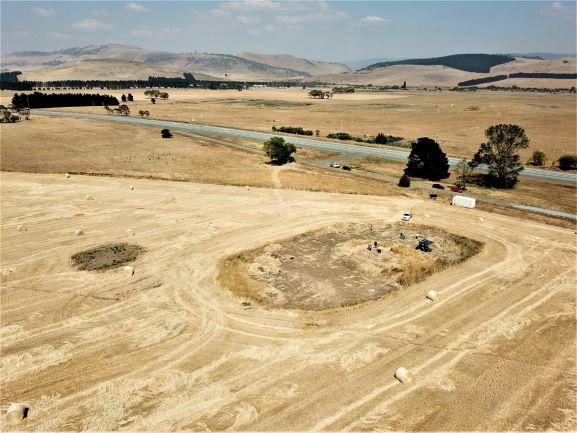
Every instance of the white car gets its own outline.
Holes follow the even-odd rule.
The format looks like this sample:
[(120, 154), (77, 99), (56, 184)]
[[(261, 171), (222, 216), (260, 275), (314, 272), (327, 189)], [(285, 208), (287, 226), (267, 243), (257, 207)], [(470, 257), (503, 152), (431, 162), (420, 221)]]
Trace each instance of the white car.
[(405, 221), (409, 221), (412, 217), (412, 214), (409, 212), (404, 212), (401, 218), (401, 220)]
[(334, 162), (330, 164), (330, 167), (335, 168), (340, 168), (340, 164), (339, 164), (335, 162)]

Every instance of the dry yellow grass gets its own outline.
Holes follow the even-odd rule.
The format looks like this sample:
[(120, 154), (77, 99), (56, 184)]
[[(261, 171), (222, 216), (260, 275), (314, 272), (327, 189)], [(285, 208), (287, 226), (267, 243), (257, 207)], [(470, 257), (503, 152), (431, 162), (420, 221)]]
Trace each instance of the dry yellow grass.
[[(395, 187), (370, 179), (361, 179), (348, 175), (293, 163), (282, 169), (269, 165), (265, 156), (234, 149), (220, 144), (219, 140), (208, 137), (188, 136), (176, 133), (172, 139), (162, 139), (158, 129), (129, 125), (119, 126), (105, 122), (74, 119), (34, 116), (30, 121), (0, 125), (2, 159), (0, 164), (1, 170), (10, 171), (48, 173), (87, 173), (200, 182), (205, 183), (270, 187), (279, 187), (274, 181), (278, 178), (284, 188), (337, 192), (382, 195), (399, 193)], [(302, 156), (311, 157), (327, 156), (314, 151), (304, 151)], [(251, 142), (252, 147), (261, 147), (259, 142)]]
[[(472, 184), (467, 185), (467, 193), (489, 198), (498, 199), (573, 213), (577, 213), (577, 193), (575, 186), (536, 181), (524, 178), (520, 178), (517, 188), (506, 190), (482, 187)], [(347, 163), (362, 170), (387, 176), (393, 179), (401, 177), (406, 164), (379, 158), (368, 157), (346, 162)], [(420, 186), (429, 187), (433, 182), (420, 180), (416, 178), (412, 180), (412, 186)], [(443, 184), (448, 187), (454, 183), (456, 175), (452, 168), (450, 178), (438, 183)]]
[[(29, 417), (15, 428), (22, 431), (170, 431), (175, 430), (248, 431), (451, 431), (502, 430), (572, 431), (576, 430), (575, 325), (575, 231), (523, 221), (515, 218), (398, 197), (358, 196), (148, 180), (3, 172), (1, 187), (1, 343), (0, 405), (5, 409), (10, 402), (26, 402), (30, 407)], [(471, 259), (383, 299), (325, 313), (245, 308), (241, 299), (222, 289), (216, 280), (218, 264), (227, 256), (337, 223), (392, 223), (407, 209), (415, 211), (415, 221), (485, 242), (485, 249)], [(94, 246), (125, 240), (128, 227), (136, 231), (135, 241), (149, 251), (134, 263), (136, 279), (119, 270), (91, 272), (74, 270), (69, 256)], [(392, 375), (401, 364), (414, 373), (411, 385), (400, 384)], [(69, 227), (80, 225), (87, 231), (85, 237), (74, 237)], [(430, 289), (440, 293), (434, 304), (424, 298)], [(29, 228), (25, 233), (15, 230), (23, 222)], [(2, 416), (0, 429), (8, 431)]]
[[(425, 135), (439, 141), (446, 152), (451, 155), (471, 157), (485, 138), (484, 131), (489, 125), (500, 123), (515, 123), (525, 128), (531, 141), (529, 148), (522, 152), (523, 159), (528, 158), (533, 150), (542, 149), (552, 160), (576, 149), (576, 98), (571, 94), (546, 94), (491, 92), (463, 93), (459, 92), (425, 92), (357, 93), (349, 95), (337, 95), (331, 100), (311, 100), (307, 95), (308, 89), (293, 88), (289, 89), (256, 89), (239, 92), (235, 90), (216, 91), (191, 89), (169, 89), (170, 99), (153, 105), (143, 96), (143, 90), (104, 91), (118, 96), (129, 91), (135, 96), (135, 101), (129, 105), (134, 116), (142, 109), (148, 109), (154, 118), (178, 120), (270, 132), (273, 125), (282, 126), (300, 126), (306, 129), (320, 130), (321, 135), (342, 130), (360, 136), (383, 132), (412, 140)], [(104, 113), (101, 107), (64, 108), (64, 110)], [(4, 104), (14, 92), (2, 92)]]

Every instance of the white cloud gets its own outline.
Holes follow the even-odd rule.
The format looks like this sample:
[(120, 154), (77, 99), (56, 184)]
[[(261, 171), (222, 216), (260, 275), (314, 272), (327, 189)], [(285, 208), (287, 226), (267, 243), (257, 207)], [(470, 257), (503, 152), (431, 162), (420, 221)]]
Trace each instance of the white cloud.
[(112, 29), (112, 25), (97, 19), (87, 18), (82, 20), (75, 23), (71, 24), (71, 28), (78, 31), (84, 31), (88, 32), (97, 31), (108, 31)]
[(391, 20), (376, 16), (366, 16), (362, 18), (355, 22), (355, 25), (359, 27), (384, 27), (389, 26), (392, 22)]
[(105, 17), (109, 16), (109, 15), (108, 11), (104, 10), (93, 10), (91, 14), (96, 17)]
[(312, 1), (290, 2), (263, 0), (247, 0), (241, 1), (220, 3), (217, 7), (211, 10), (210, 14), (213, 18), (243, 25), (252, 25), (263, 22), (274, 22), (278, 24), (277, 31), (304, 31), (303, 24), (310, 23), (322, 23), (338, 21), (348, 18), (346, 14), (330, 5), (325, 1)]
[(552, 17), (559, 17), (570, 21), (571, 22), (576, 23), (576, 16), (575, 3), (570, 3), (558, 1), (553, 1), (543, 8), (538, 10), (538, 14), (543, 16)]
[(51, 18), (51, 17), (55, 16), (55, 10), (53, 9), (48, 9), (36, 7), (32, 8), (31, 7), (31, 12), (36, 15), (39, 16), (47, 18)]
[(143, 13), (150, 12), (150, 9), (140, 4), (134, 2), (130, 2), (125, 5), (124, 9), (129, 12), (134, 13)]
[(155, 29), (146, 28), (141, 26), (141, 27), (131, 30), (131, 35), (141, 38), (167, 39), (174, 38), (177, 34), (176, 30), (171, 28)]

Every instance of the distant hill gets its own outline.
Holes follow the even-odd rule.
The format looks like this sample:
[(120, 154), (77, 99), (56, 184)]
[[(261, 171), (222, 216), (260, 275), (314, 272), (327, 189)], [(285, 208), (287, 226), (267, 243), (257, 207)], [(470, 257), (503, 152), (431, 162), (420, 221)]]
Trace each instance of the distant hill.
[[(86, 79), (83, 73), (88, 67), (93, 78), (108, 79), (126, 79), (126, 73), (121, 69), (126, 66), (126, 72), (133, 71), (138, 74), (138, 63), (143, 71), (147, 70), (163, 72), (173, 76), (188, 72), (196, 75), (201, 74), (221, 80), (281, 80), (310, 76), (309, 72), (288, 67), (275, 66), (235, 55), (207, 53), (174, 53), (166, 51), (151, 51), (132, 46), (116, 44), (72, 48), (48, 52), (32, 51), (18, 52), (3, 56), (0, 63), (2, 70), (22, 70), (24, 76), (41, 79), (58, 75), (65, 76), (69, 79)], [(100, 72), (93, 68), (97, 63), (86, 63), (87, 60), (101, 60), (106, 67)], [(137, 62), (132, 64), (123, 63), (123, 61)], [(117, 66), (112, 66), (113, 61), (117, 61)]]
[[(489, 76), (523, 73), (572, 74), (577, 73), (577, 59), (572, 57), (544, 60), (524, 58), (517, 58), (512, 61), (492, 67), (490, 73), (481, 73), (469, 72), (445, 66), (435, 65), (421, 65), (399, 64), (383, 67), (367, 68), (345, 74), (322, 75), (314, 77), (315, 80), (337, 84), (351, 84), (364, 85), (371, 84), (377, 86), (401, 86), (405, 80), (409, 87), (431, 86), (454, 87), (460, 82), (485, 78)], [(565, 88), (575, 86), (575, 80), (554, 79), (546, 78), (516, 78), (504, 80), (494, 84), (501, 86), (537, 87), (552, 88), (561, 87)]]
[(119, 59), (83, 59), (78, 61), (66, 63), (55, 66), (24, 72), (19, 80), (44, 81), (73, 80), (78, 79), (89, 80), (108, 79), (121, 80), (146, 79), (150, 76), (154, 76), (177, 77), (181, 74), (165, 70), (157, 66), (134, 61)]
[(417, 59), (411, 59), (376, 63), (365, 68), (362, 70), (369, 70), (398, 65), (442, 66), (444, 66), (462, 71), (482, 73), (489, 73), (492, 67), (502, 64), (514, 61), (515, 58), (503, 55), (485, 54), (459, 54), (433, 58)]
[(238, 55), (243, 58), (275, 67), (301, 71), (312, 76), (322, 74), (328, 74), (348, 72), (352, 70), (347, 66), (342, 64), (317, 61), (300, 58), (285, 54), (269, 55), (256, 53), (246, 52)]
[(356, 70), (367, 67), (374, 64), (394, 61), (401, 60), (400, 58), (377, 57), (375, 58), (371, 58), (356, 60), (339, 62), (345, 65), (352, 69)]
[(561, 53), (539, 52), (530, 52), (528, 53), (514, 53), (506, 54), (509, 56), (519, 58), (523, 57), (528, 58), (538, 58), (544, 60), (554, 60), (560, 58), (575, 57), (577, 53)]

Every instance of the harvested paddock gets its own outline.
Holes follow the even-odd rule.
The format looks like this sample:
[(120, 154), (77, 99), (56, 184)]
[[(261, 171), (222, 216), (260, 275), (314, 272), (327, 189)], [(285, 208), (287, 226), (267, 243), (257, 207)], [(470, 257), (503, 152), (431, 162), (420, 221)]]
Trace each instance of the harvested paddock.
[[(222, 285), (241, 297), (249, 297), (268, 307), (309, 310), (319, 310), (350, 305), (380, 297), (423, 280), (433, 273), (462, 262), (478, 253), (482, 247), (481, 242), (451, 233), (441, 229), (425, 225), (397, 223), (393, 224), (366, 224), (341, 224), (328, 228), (303, 234), (228, 258), (221, 265), (219, 279)], [(418, 240), (424, 238), (434, 240), (433, 252), (427, 253), (414, 250)], [(400, 240), (400, 233), (404, 233), (404, 238)]]
[[(102, 271), (119, 267), (127, 263), (135, 261), (139, 256), (145, 252), (144, 248), (138, 245), (125, 243), (117, 243), (104, 245), (74, 254), (71, 259), (77, 269), (88, 271)], [(130, 272), (133, 273), (132, 267)]]
[[(575, 359), (575, 231), (474, 209), (461, 209), (404, 197), (382, 197), (104, 177), (9, 173), (2, 173), (1, 194), (0, 379), (0, 406), (5, 410), (13, 401), (29, 403), (30, 413), (17, 427), (19, 431), (385, 431), (573, 431), (577, 429)], [(411, 224), (420, 223), (484, 242), (483, 250), (469, 260), (374, 301), (323, 311), (269, 310), (219, 287), (218, 264), (228, 256), (341, 223), (394, 223), (407, 208), (415, 213)], [(123, 272), (78, 272), (69, 257), (80, 250), (125, 239), (129, 227), (137, 232), (138, 243), (149, 251), (136, 261), (134, 278)], [(416, 376), (410, 384), (401, 384), (393, 375), (402, 366)], [(87, 238), (71, 237), (70, 227), (85, 227)], [(435, 303), (424, 299), (428, 289), (441, 294)], [(2, 412), (0, 430), (10, 431)], [(17, 233), (17, 224), (25, 224), (30, 230)], [(86, 194), (92, 194), (96, 200), (87, 203)]]
[[(521, 152), (522, 160), (529, 158), (533, 150), (542, 149), (551, 160), (573, 151), (577, 145), (575, 131), (577, 126), (575, 117), (576, 99), (572, 94), (547, 94), (500, 92), (422, 92), (418, 91), (364, 92), (337, 95), (329, 100), (313, 100), (308, 97), (309, 89), (253, 89), (241, 92), (234, 90), (213, 91), (201, 89), (169, 89), (170, 99), (152, 106), (141, 89), (109, 91), (118, 98), (123, 93), (132, 92), (135, 98), (130, 107), (134, 114), (140, 109), (149, 110), (152, 118), (191, 122), (192, 117), (201, 123), (269, 132), (274, 124), (299, 126), (309, 130), (319, 129), (322, 138), (331, 132), (342, 130), (356, 136), (373, 136), (380, 132), (404, 137), (409, 141), (425, 136), (434, 137), (449, 155), (471, 158), (485, 138), (484, 130), (493, 124), (512, 123), (522, 126), (531, 140), (529, 148)], [(60, 109), (66, 111), (105, 113), (103, 107), (79, 107)], [(480, 107), (475, 111), (465, 111), (472, 106)]]

